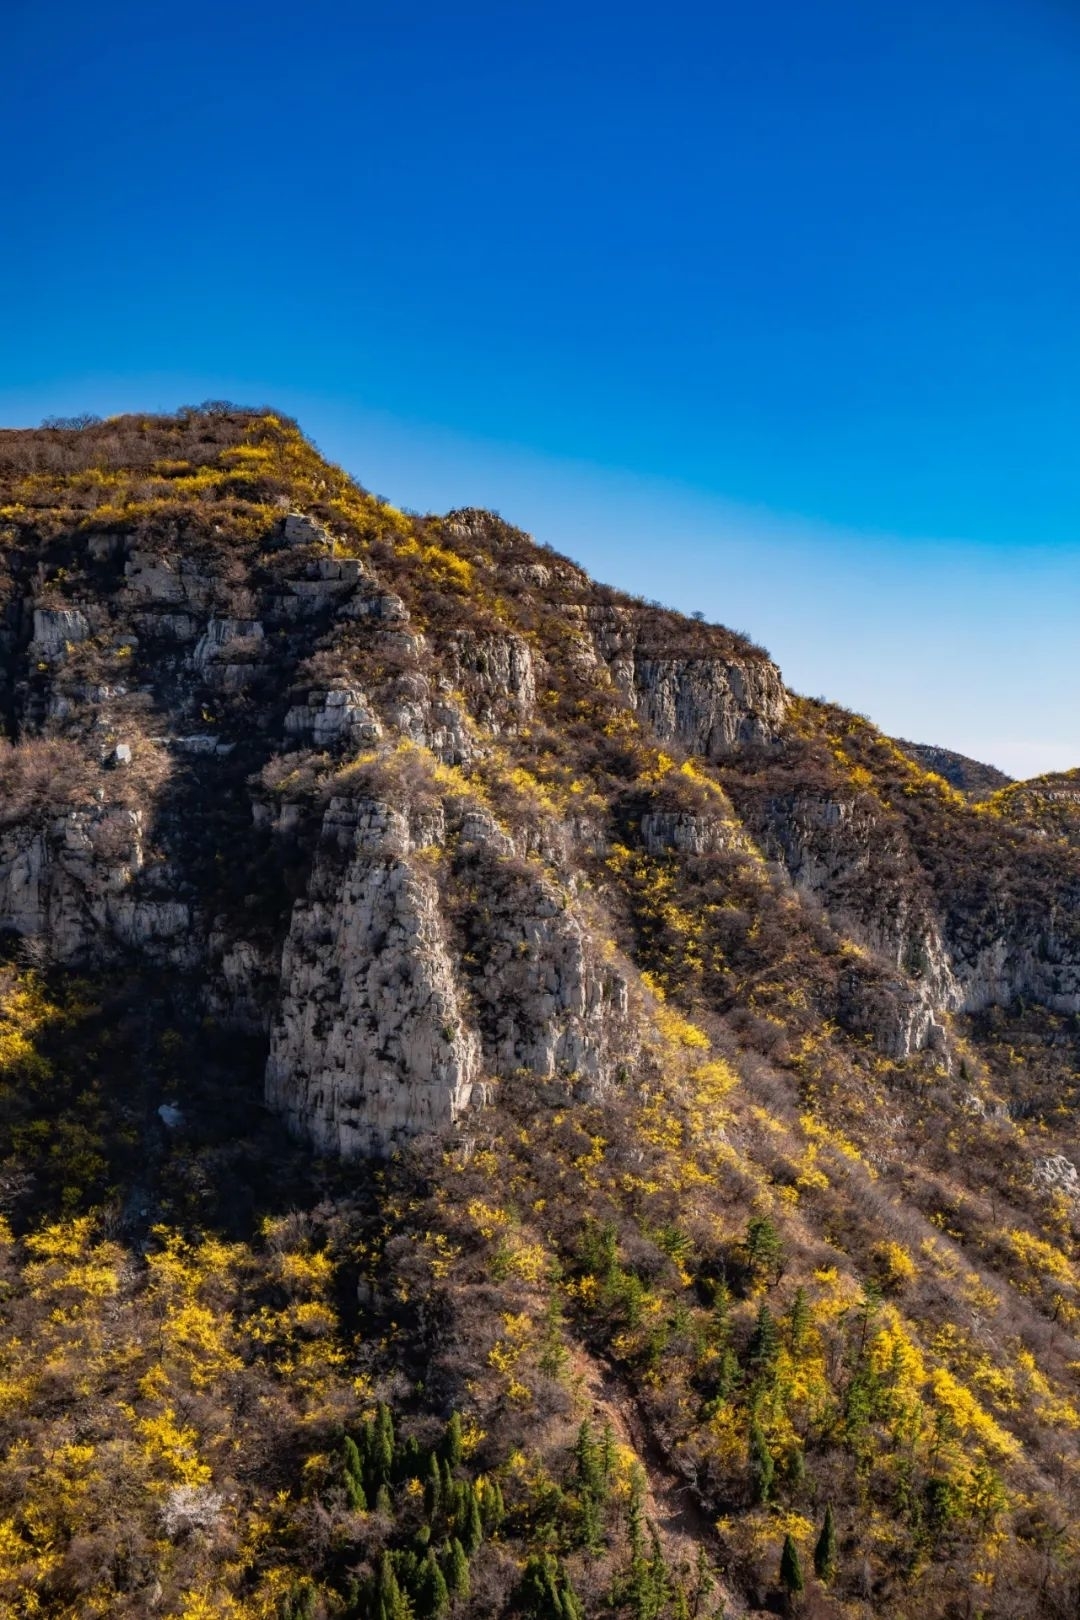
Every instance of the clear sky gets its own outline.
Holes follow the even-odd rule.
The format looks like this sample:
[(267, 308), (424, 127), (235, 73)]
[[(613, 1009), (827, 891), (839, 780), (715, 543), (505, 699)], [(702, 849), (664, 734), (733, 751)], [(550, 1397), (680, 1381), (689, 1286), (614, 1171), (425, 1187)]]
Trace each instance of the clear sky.
[(866, 712), (892, 732), (963, 749), (1019, 774), (1080, 763), (1080, 294), (1080, 7), (1075, 0), (758, 0), (652, 6), (603, 0), (437, 4), (194, 0), (169, 9), (113, 0), (1, 0), (5, 62), (0, 114), (0, 421), (23, 424), (56, 412), (167, 407), (213, 395), (281, 405), (366, 484), (412, 508), (489, 504), (613, 582), (745, 629), (771, 648), (792, 685)]

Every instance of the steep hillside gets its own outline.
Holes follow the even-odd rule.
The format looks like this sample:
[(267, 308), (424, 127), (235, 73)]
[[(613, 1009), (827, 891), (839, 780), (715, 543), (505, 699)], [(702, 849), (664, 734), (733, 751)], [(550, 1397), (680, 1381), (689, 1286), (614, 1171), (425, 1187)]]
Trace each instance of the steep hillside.
[(656, 1620), (792, 1608), (818, 1616), (1074, 1616), (1079, 1577), (1080, 857), (1064, 778), (1007, 786), (976, 803), (860, 718), (792, 695), (768, 656), (741, 636), (626, 597), (482, 510), (413, 518), (368, 496), (278, 415), (209, 406), (171, 416), (0, 434), (0, 692), (9, 739), (0, 753), (0, 1187), (3, 1227), (0, 1615), (483, 1617)]
[(988, 798), (994, 792), (1009, 785), (1012, 779), (995, 767), (939, 746), (912, 743), (902, 739), (896, 739), (900, 748), (926, 769), (939, 775), (955, 788), (976, 800)]

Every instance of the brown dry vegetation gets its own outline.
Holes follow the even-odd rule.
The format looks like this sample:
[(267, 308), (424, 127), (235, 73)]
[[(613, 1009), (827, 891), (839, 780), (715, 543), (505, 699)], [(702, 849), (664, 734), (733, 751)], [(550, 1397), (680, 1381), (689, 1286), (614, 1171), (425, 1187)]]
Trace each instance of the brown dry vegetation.
[[(648, 735), (607, 670), (578, 656), (589, 614), (633, 613), (641, 656), (762, 660), (746, 639), (609, 591), (489, 513), (410, 518), (359, 490), (275, 413), (213, 409), (0, 436), (5, 702), (11, 739), (0, 754), (0, 819), (35, 828), (71, 808), (141, 808), (159, 860), (219, 928), (280, 945), (283, 916), (305, 883), (322, 810), (331, 797), (375, 795), (412, 810), (483, 805), (516, 842), (486, 892), (467, 848), (431, 857), (446, 892), (474, 897), (451, 917), (465, 992), (483, 1014), (482, 908), (509, 907), (538, 860), (581, 898), (605, 951), (631, 975), (644, 1029), (640, 1054), (601, 1095), (574, 1077), (510, 1076), (457, 1134), (365, 1171), (312, 1162), (259, 1109), (263, 1036), (226, 1031), (205, 1014), (195, 983), (133, 963), (76, 977), (11, 953), (0, 1001), (0, 1189), (7, 1212), (0, 1396), (9, 1448), (0, 1470), (0, 1613), (405, 1617), (454, 1612), (567, 1620), (608, 1613), (644, 1620), (780, 1607), (779, 1550), (790, 1535), (806, 1572), (805, 1615), (1072, 1617), (1080, 1578), (1079, 1226), (1073, 1201), (1035, 1172), (1051, 1155), (1076, 1156), (1080, 1033), (1072, 1016), (1016, 1003), (946, 1020), (945, 1045), (895, 1058), (875, 1034), (929, 972), (914, 946), (899, 964), (865, 940), (924, 910), (960, 952), (1009, 924), (1072, 950), (1080, 916), (1075, 844), (1018, 783), (977, 807), (855, 715), (796, 701), (778, 742), (710, 765)], [(405, 605), (422, 645), (364, 621), (268, 624), (266, 642), (236, 649), (246, 685), (184, 689), (166, 639), (126, 624), (117, 599), (128, 551), (183, 558), (210, 581), (207, 610), (242, 618), (285, 577), (274, 541), (284, 504), (310, 512)], [(309, 691), (347, 684), (384, 706), (448, 670), (474, 753), (453, 767), (392, 735), (357, 754), (281, 748), (280, 717)], [(103, 623), (55, 669), (28, 668), (28, 596), (60, 606), (97, 603)], [(510, 634), (530, 647), (539, 700), (528, 718), (490, 706), (476, 644)], [(830, 879), (814, 896), (792, 886), (794, 849), (824, 805), (842, 807), (844, 838), (816, 833)], [(642, 820), (663, 813), (709, 831), (702, 854), (646, 849)], [(476, 1512), (482, 1533), (466, 1556), (468, 1589), (441, 1597), (426, 1552), (447, 1579)], [(222, 742), (223, 752), (191, 759), (150, 740), (172, 726)], [(836, 1516), (839, 1561), (827, 1582), (811, 1572), (826, 1505)], [(368, 1455), (387, 1411), (396, 1433), (383, 1464)], [(647, 1523), (659, 1500), (682, 1503), (652, 1541)], [(130, 736), (134, 764), (117, 770), (111, 750)], [(433, 1451), (451, 1476), (427, 1490)], [(177, 1104), (184, 1123), (168, 1130), (160, 1104)], [(253, 829), (249, 794), (272, 814)], [(457, 1411), (465, 1441), (445, 1439)]]

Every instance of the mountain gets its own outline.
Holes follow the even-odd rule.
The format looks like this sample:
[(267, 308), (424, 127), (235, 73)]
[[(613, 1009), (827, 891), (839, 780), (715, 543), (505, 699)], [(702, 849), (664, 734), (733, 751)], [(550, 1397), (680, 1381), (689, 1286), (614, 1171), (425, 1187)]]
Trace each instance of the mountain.
[(0, 1200), (2, 1204), (0, 1612), (54, 1616), (493, 1617), (653, 1620), (785, 1610), (820, 1616), (1074, 1616), (1079, 1578), (1080, 846), (1069, 774), (972, 797), (859, 717), (791, 693), (769, 655), (739, 635), (621, 594), (486, 511), (410, 516), (368, 495), (275, 412), (213, 406), (0, 434), (0, 693), (8, 738), (0, 752)]
[(952, 786), (974, 799), (985, 799), (996, 791), (1009, 785), (1012, 779), (996, 768), (947, 749), (932, 745), (912, 743), (902, 739), (897, 739), (899, 747), (927, 770), (939, 775)]

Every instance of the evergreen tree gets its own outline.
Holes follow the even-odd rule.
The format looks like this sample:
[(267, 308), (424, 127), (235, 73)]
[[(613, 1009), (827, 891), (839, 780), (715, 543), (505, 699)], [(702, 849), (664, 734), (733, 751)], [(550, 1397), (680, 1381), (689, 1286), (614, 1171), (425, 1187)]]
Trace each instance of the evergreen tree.
[(797, 1598), (804, 1590), (805, 1584), (797, 1546), (789, 1533), (785, 1538), (781, 1554), (779, 1575), (781, 1583), (791, 1598)]
[(822, 1582), (829, 1583), (834, 1579), (838, 1565), (838, 1545), (832, 1506), (827, 1504), (822, 1527), (814, 1551), (814, 1565), (815, 1573)]
[(483, 1533), (480, 1511), (475, 1489), (468, 1482), (465, 1487), (461, 1516), (460, 1539), (466, 1553), (471, 1559), (482, 1541)]
[(433, 1551), (429, 1549), (418, 1570), (415, 1584), (416, 1610), (418, 1620), (439, 1620), (449, 1607), (450, 1597), (446, 1580), (437, 1562)]
[(432, 1524), (437, 1518), (443, 1502), (442, 1481), (438, 1462), (434, 1454), (430, 1454), (424, 1489), (425, 1514)]
[(561, 1591), (560, 1595), (563, 1620), (585, 1620), (585, 1608), (570, 1582), (568, 1578), (563, 1571)]
[(345, 1435), (342, 1446), (342, 1459), (346, 1474), (350, 1476), (357, 1481), (361, 1481), (363, 1477), (363, 1467), (360, 1453), (355, 1442), (351, 1436)]
[(368, 1487), (377, 1488), (377, 1482), (372, 1479), (371, 1459), (372, 1455), (374, 1430), (373, 1424), (367, 1420), (361, 1427), (357, 1434), (355, 1443), (359, 1460), (359, 1470), (358, 1475), (367, 1490)]
[(553, 1290), (548, 1300), (544, 1313), (542, 1335), (542, 1347), (538, 1365), (541, 1372), (554, 1379), (561, 1378), (570, 1359), (563, 1340), (563, 1311), (558, 1293)]
[(393, 1506), (391, 1494), (389, 1488), (386, 1484), (381, 1484), (378, 1489), (375, 1500), (375, 1511), (381, 1515), (392, 1516), (393, 1512)]
[(729, 1344), (721, 1351), (716, 1376), (716, 1391), (715, 1400), (721, 1404), (726, 1403), (739, 1383), (740, 1371), (738, 1359), (733, 1348)]
[(443, 1456), (451, 1470), (461, 1464), (463, 1456), (462, 1424), (459, 1412), (454, 1411), (451, 1415), (444, 1434), (443, 1445)]
[(563, 1620), (563, 1607), (558, 1586), (558, 1570), (556, 1561), (550, 1554), (534, 1555), (528, 1557), (519, 1588), (519, 1599), (522, 1609), (534, 1620)]
[(628, 1534), (630, 1561), (625, 1594), (636, 1620), (650, 1620), (650, 1572), (645, 1550), (644, 1527), (644, 1478), (640, 1468), (635, 1468), (631, 1481), (628, 1509)]
[(748, 1350), (748, 1358), (750, 1365), (760, 1372), (769, 1369), (775, 1361), (780, 1347), (779, 1335), (775, 1320), (766, 1303), (761, 1303)]
[(380, 1401), (377, 1411), (371, 1445), (370, 1463), (372, 1482), (377, 1489), (391, 1480), (394, 1461), (394, 1430), (392, 1417), (389, 1407)]
[(377, 1584), (375, 1608), (375, 1620), (411, 1620), (411, 1607), (398, 1582), (390, 1552), (384, 1551), (380, 1561)]
[(716, 1579), (703, 1544), (698, 1545), (695, 1574), (695, 1584), (692, 1608), (692, 1620), (696, 1620), (702, 1608), (707, 1602), (716, 1585)]
[(497, 1479), (486, 1478), (480, 1498), (481, 1518), (485, 1534), (491, 1536), (497, 1533), (505, 1516), (505, 1506), (501, 1487)]
[(599, 1499), (604, 1489), (604, 1477), (601, 1456), (587, 1421), (583, 1421), (579, 1429), (574, 1450), (576, 1479), (580, 1489)]
[(797, 1290), (792, 1304), (789, 1319), (789, 1339), (793, 1355), (798, 1357), (804, 1348), (810, 1323), (810, 1312), (804, 1288), (800, 1286)]
[(463, 1601), (468, 1598), (470, 1589), (469, 1562), (460, 1541), (455, 1536), (450, 1542), (444, 1560), (443, 1566), (447, 1588), (452, 1597)]
[(766, 1216), (754, 1216), (748, 1223), (745, 1240), (746, 1254), (751, 1271), (758, 1280), (778, 1281), (783, 1268), (783, 1247), (779, 1233), (773, 1222)]
[(360, 1480), (350, 1472), (346, 1472), (344, 1479), (346, 1498), (349, 1508), (354, 1511), (366, 1512), (368, 1507), (367, 1498)]
[(442, 1511), (448, 1516), (453, 1513), (456, 1496), (456, 1483), (449, 1463), (443, 1459), (439, 1466), (441, 1486), (441, 1503)]
[(650, 1525), (651, 1549), (648, 1571), (648, 1613), (647, 1620), (652, 1620), (662, 1612), (671, 1594), (671, 1585), (668, 1571), (657, 1532), (654, 1526)]
[(603, 1544), (603, 1529), (599, 1502), (593, 1492), (587, 1489), (582, 1491), (579, 1498), (580, 1512), (580, 1533), (581, 1545), (590, 1552), (598, 1552)]
[(584, 1620), (584, 1609), (561, 1564), (552, 1554), (530, 1555), (526, 1564), (518, 1590), (518, 1601), (523, 1612), (533, 1620)]
[(751, 1422), (749, 1440), (749, 1460), (751, 1480), (755, 1503), (764, 1504), (769, 1501), (772, 1493), (775, 1471), (775, 1463), (758, 1420), (754, 1417)]

